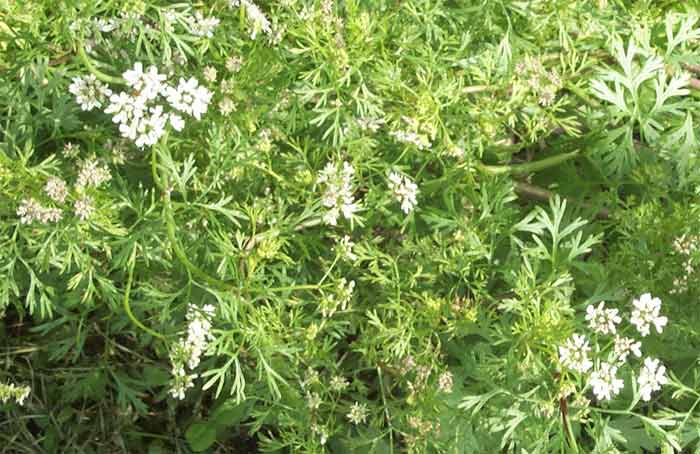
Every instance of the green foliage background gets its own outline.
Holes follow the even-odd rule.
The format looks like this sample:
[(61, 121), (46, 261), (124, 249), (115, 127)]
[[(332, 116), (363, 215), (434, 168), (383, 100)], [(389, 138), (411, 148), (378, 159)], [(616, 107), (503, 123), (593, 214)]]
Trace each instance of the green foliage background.
[[(698, 1), (548, 0), (430, 0), (258, 1), (274, 33), (252, 39), (245, 9), (221, 0), (208, 2), (0, 0), (0, 312), (0, 382), (31, 386), (26, 404), (0, 403), (0, 444), (5, 452), (414, 452), (419, 453), (700, 452), (697, 279), (672, 244), (678, 237), (700, 235), (697, 126), (700, 101)], [(664, 362), (671, 381), (648, 402), (640, 402), (634, 380), (640, 365), (621, 369), (624, 391), (609, 403), (595, 400), (583, 377), (561, 369), (557, 349), (573, 332), (586, 332), (585, 306), (602, 301), (628, 315), (632, 299), (646, 292), (661, 298), (668, 328), (643, 339), (643, 352)], [(95, 70), (116, 77), (138, 61), (173, 70), (171, 79), (196, 77), (215, 94), (206, 116), (142, 150), (122, 141), (108, 114), (82, 111), (68, 90), (72, 78)], [(85, 223), (70, 215), (57, 224), (21, 224), (16, 212), (25, 197), (46, 198), (41, 191), (50, 175), (75, 181), (79, 159), (94, 156), (110, 167), (112, 181), (91, 193), (98, 211)], [(187, 329), (187, 304), (216, 306), (212, 341), (184, 401), (171, 398), (170, 350)], [(354, 165), (359, 217), (334, 227), (324, 225), (318, 174), (329, 161)], [(165, 24), (168, 10), (185, 16), (197, 11), (221, 20), (210, 39)], [(386, 185), (391, 170), (408, 175), (419, 187), (417, 207), (406, 216)], [(347, 308), (329, 317), (321, 313), (350, 279), (356, 286)], [(116, 33), (96, 33), (91, 18), (125, 18)], [(395, 139), (395, 131), (411, 131), (432, 144), (424, 150)], [(346, 416), (356, 402), (368, 408), (367, 421), (354, 425)], [(342, 258), (337, 242), (349, 234), (358, 260)], [(237, 105), (228, 115), (217, 107), (226, 96)], [(67, 142), (80, 146), (77, 159), (62, 152)], [(204, 82), (204, 67), (216, 68), (217, 82)], [(449, 393), (439, 383), (448, 370), (454, 381)], [(230, 57), (242, 59), (237, 73), (226, 68)], [(348, 380), (346, 389), (331, 387), (333, 376)], [(687, 276), (687, 289), (676, 291), (680, 276)], [(79, 55), (89, 45), (89, 61)]]

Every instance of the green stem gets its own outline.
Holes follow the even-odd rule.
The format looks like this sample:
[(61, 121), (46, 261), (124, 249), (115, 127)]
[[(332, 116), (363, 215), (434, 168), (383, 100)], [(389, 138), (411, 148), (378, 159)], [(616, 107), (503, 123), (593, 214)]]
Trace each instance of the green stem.
[(90, 58), (85, 51), (84, 46), (81, 44), (78, 48), (78, 55), (83, 63), (92, 74), (98, 79), (106, 83), (117, 84), (122, 85), (126, 85), (126, 81), (122, 78), (108, 75), (97, 69), (94, 62)]
[(135, 245), (130, 258), (129, 271), (123, 303), (124, 308), (131, 321), (137, 326), (149, 334), (164, 341), (165, 337), (161, 334), (147, 327), (137, 318), (136, 318), (131, 309), (129, 300), (132, 283), (135, 264), (135, 259), (136, 247)]
[(175, 223), (169, 194), (166, 190), (165, 197), (165, 218), (168, 237), (177, 258), (185, 267), (190, 273), (210, 285), (220, 290), (226, 291), (238, 288), (232, 283), (226, 282), (211, 276), (191, 262), (178, 240), (175, 233)]
[(154, 183), (154, 184), (157, 188), (162, 189), (161, 183), (158, 175), (157, 168), (157, 158), (156, 154), (157, 152), (157, 148), (153, 147), (151, 155), (151, 166), (152, 176)]
[(465, 87), (462, 89), (462, 93), (465, 94), (478, 93), (488, 91), (493, 91), (497, 89), (499, 87), (495, 87), (487, 85), (476, 85), (474, 86), (469, 86)]
[(580, 154), (580, 149), (572, 152), (561, 154), (537, 161), (520, 164), (504, 165), (488, 165), (481, 163), (476, 164), (477, 169), (485, 173), (493, 175), (518, 174), (523, 174), (535, 172), (559, 165), (560, 164), (576, 157)]

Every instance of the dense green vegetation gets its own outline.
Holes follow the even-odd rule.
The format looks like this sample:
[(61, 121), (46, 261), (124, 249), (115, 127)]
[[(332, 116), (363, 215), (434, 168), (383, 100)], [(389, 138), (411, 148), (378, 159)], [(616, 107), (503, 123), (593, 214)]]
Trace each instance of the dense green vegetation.
[(700, 33), (698, 0), (220, 0), (172, 3), (164, 0), (0, 0), (0, 451), (15, 453), (256, 453), (645, 453), (700, 452), (700, 289), (695, 268), (700, 261)]

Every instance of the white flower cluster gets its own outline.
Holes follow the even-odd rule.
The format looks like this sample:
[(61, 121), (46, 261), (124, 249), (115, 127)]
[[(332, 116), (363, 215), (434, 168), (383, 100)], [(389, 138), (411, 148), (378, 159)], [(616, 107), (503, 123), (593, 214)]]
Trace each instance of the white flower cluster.
[(370, 131), (374, 133), (378, 131), (385, 123), (385, 120), (378, 118), (366, 118), (362, 117), (357, 119), (357, 122), (360, 129), (364, 131)]
[(19, 216), (21, 224), (29, 224), (37, 221), (43, 224), (58, 222), (62, 219), (62, 212), (59, 208), (51, 207), (44, 207), (32, 198), (22, 200), (17, 210), (17, 215)]
[(167, 84), (166, 76), (159, 73), (155, 66), (151, 66), (144, 71), (142, 63), (137, 62), (132, 69), (123, 73), (123, 77), (132, 91), (112, 94), (105, 112), (113, 115), (113, 122), (119, 124), (119, 130), (122, 136), (134, 141), (139, 148), (154, 145), (162, 136), (168, 123), (177, 131), (184, 129), (185, 121), (178, 113), (165, 112), (163, 98), (172, 109), (191, 116), (199, 120), (206, 111), (213, 95), (206, 87), (201, 86), (195, 77), (188, 80), (181, 78), (176, 88)]
[(389, 182), (388, 184), (390, 189), (393, 193), (395, 198), (400, 202), (402, 211), (407, 214), (411, 212), (417, 203), (416, 197), (418, 192), (417, 185), (408, 178), (395, 172), (391, 172), (388, 177)]
[(641, 357), (641, 342), (635, 340), (631, 338), (618, 336), (616, 334), (614, 341), (614, 347), (613, 354), (617, 359), (620, 363), (624, 363), (629, 353), (633, 353), (637, 358)]
[(92, 197), (88, 196), (83, 196), (75, 201), (74, 206), (74, 210), (77, 217), (82, 221), (84, 221), (91, 217), (95, 210), (94, 201)]
[(688, 285), (695, 270), (694, 260), (700, 250), (700, 236), (696, 235), (688, 235), (684, 234), (674, 240), (673, 244), (673, 248), (678, 254), (684, 258), (683, 265), (683, 274), (675, 278), (673, 282), (674, 286), (669, 293), (676, 294), (688, 292)]
[(420, 150), (423, 150), (431, 147), (431, 143), (425, 135), (409, 131), (393, 131), (389, 133), (389, 134), (399, 141), (405, 143), (411, 144), (415, 146)]
[(660, 364), (660, 360), (647, 357), (645, 360), (637, 381), (639, 385), (639, 390), (641, 398), (645, 401), (649, 401), (651, 397), (652, 392), (660, 390), (662, 385), (666, 384), (668, 380), (665, 374), (666, 369), (664, 365)]
[[(592, 330), (600, 334), (615, 334), (613, 351), (609, 359), (618, 364), (604, 361), (600, 362), (587, 381), (593, 392), (599, 400), (609, 400), (618, 394), (624, 386), (624, 380), (617, 378), (619, 364), (624, 364), (630, 353), (638, 358), (642, 356), (641, 343), (631, 338), (617, 335), (617, 326), (622, 320), (617, 309), (606, 308), (604, 302), (600, 302), (598, 306), (588, 305), (585, 318)], [(653, 298), (648, 292), (633, 300), (633, 308), (629, 322), (635, 326), (642, 337), (650, 334), (650, 326), (654, 325), (660, 334), (669, 320), (660, 314), (661, 301), (657, 298)], [(593, 368), (593, 361), (589, 358), (590, 346), (584, 335), (574, 334), (559, 350), (560, 361), (563, 366), (578, 373), (584, 373)], [(640, 395), (643, 400), (649, 400), (652, 392), (657, 391), (668, 381), (665, 375), (665, 367), (656, 359), (646, 358), (637, 380), (639, 384)]]
[(586, 373), (593, 365), (587, 354), (591, 349), (589, 344), (584, 335), (574, 334), (567, 340), (563, 346), (559, 346), (560, 362), (566, 367), (580, 373)]
[(106, 165), (100, 165), (99, 161), (95, 159), (88, 159), (82, 163), (75, 186), (79, 190), (89, 187), (98, 187), (102, 184), (110, 180), (111, 180), (111, 175), (109, 170)]
[(338, 310), (345, 311), (352, 297), (355, 286), (355, 280), (348, 281), (344, 278), (341, 278), (338, 284), (338, 288), (335, 295), (328, 295), (321, 300), (320, 306), (323, 317), (328, 318), (332, 316)]
[(592, 373), (589, 382), (592, 388), (593, 392), (599, 400), (609, 400), (620, 392), (624, 386), (624, 381), (616, 377), (618, 367), (603, 361), (598, 369)]
[(190, 304), (187, 311), (188, 326), (187, 337), (181, 339), (175, 346), (171, 355), (173, 379), (173, 383), (170, 392), (173, 397), (182, 400), (187, 389), (192, 387), (197, 374), (193, 373), (188, 374), (186, 368), (193, 370), (198, 366), (208, 344), (213, 338), (211, 331), (211, 318), (215, 312), (214, 306), (206, 305), (199, 309)]
[(53, 176), (48, 179), (46, 184), (44, 188), (44, 192), (54, 201), (60, 203), (64, 203), (68, 193), (67, 185), (65, 181), (60, 178)]
[(362, 404), (355, 402), (351, 407), (349, 412), (347, 415), (348, 420), (354, 424), (357, 425), (365, 422), (368, 415), (368, 411), (367, 407), (364, 403)]
[[(97, 159), (93, 158), (82, 161), (74, 187), (78, 197), (74, 203), (74, 213), (82, 221), (87, 220), (95, 210), (93, 198), (85, 194), (85, 189), (91, 187), (96, 188), (111, 179), (111, 174), (106, 165), (101, 165)], [(43, 224), (59, 222), (63, 217), (63, 212), (61, 208), (55, 207), (45, 207), (32, 198), (23, 199), (17, 211), (21, 224), (28, 224), (37, 221)], [(69, 193), (67, 182), (58, 177), (53, 176), (48, 178), (44, 188), (45, 193), (54, 203), (65, 204)]]
[(454, 379), (453, 374), (449, 371), (445, 371), (439, 376), (438, 381), (438, 390), (445, 393), (451, 393), (453, 389)]
[(338, 392), (342, 392), (350, 385), (345, 377), (338, 375), (334, 375), (330, 381), (330, 387), (333, 391)]
[(346, 235), (338, 241), (337, 245), (334, 249), (339, 255), (341, 257), (345, 259), (353, 262), (357, 260), (357, 255), (353, 253), (353, 249), (355, 244), (348, 235)]
[(69, 92), (76, 97), (76, 101), (84, 111), (89, 111), (95, 108), (101, 108), (103, 104), (112, 93), (110, 89), (105, 84), (98, 80), (91, 74), (83, 77), (74, 77), (72, 83), (69, 87)]
[(653, 324), (658, 333), (662, 333), (664, 326), (668, 323), (668, 318), (664, 316), (660, 316), (661, 300), (658, 298), (653, 298), (649, 293), (645, 293), (638, 299), (633, 300), (634, 309), (631, 316), (630, 322), (635, 325), (640, 334), (644, 337), (650, 334), (650, 326)]
[(618, 309), (605, 309), (605, 301), (601, 301), (597, 308), (592, 305), (588, 305), (585, 319), (589, 322), (589, 327), (595, 331), (602, 334), (616, 334), (616, 325), (620, 323), (622, 320), (618, 313)]
[(190, 18), (189, 23), (190, 29), (193, 35), (200, 37), (212, 38), (213, 36), (214, 29), (219, 25), (220, 21), (217, 17), (205, 17), (199, 12), (195, 12), (194, 16)]
[(261, 31), (269, 36), (272, 36), (272, 28), (269, 20), (255, 3), (249, 0), (230, 0), (230, 7), (244, 7), (249, 25), (251, 39), (255, 40), (259, 32)]
[(325, 185), (325, 189), (322, 199), (322, 203), (328, 210), (323, 217), (323, 221), (327, 224), (335, 226), (341, 214), (345, 219), (352, 220), (353, 216), (360, 208), (353, 195), (353, 186), (352, 182), (355, 171), (353, 167), (345, 160), (340, 169), (335, 163), (328, 163), (320, 173), (317, 182)]
[(18, 386), (13, 383), (8, 384), (0, 383), (0, 401), (4, 404), (10, 399), (14, 400), (17, 404), (22, 405), (32, 390), (27, 386)]

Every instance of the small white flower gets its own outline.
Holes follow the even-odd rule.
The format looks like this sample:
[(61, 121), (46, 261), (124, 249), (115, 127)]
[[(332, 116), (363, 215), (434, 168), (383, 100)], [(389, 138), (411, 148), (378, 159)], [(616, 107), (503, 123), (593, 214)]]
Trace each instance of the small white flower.
[(255, 3), (249, 0), (230, 0), (231, 7), (244, 7), (249, 24), (250, 34), (251, 39), (255, 40), (259, 32), (261, 31), (269, 36), (272, 34), (272, 30), (270, 22)]
[(49, 222), (55, 223), (60, 221), (63, 217), (63, 213), (61, 209), (57, 208), (45, 208), (42, 214), (41, 221), (44, 223), (51, 223)]
[(0, 403), (5, 403), (11, 399), (15, 400), (18, 405), (23, 405), (25, 401), (29, 395), (31, 390), (28, 386), (18, 386), (13, 383), (8, 384), (0, 383)]
[(342, 165), (342, 169), (339, 169), (337, 165), (329, 162), (324, 169), (320, 172), (317, 182), (326, 186), (322, 199), (322, 203), (328, 210), (323, 217), (325, 223), (333, 226), (337, 225), (337, 221), (341, 214), (345, 218), (351, 220), (360, 207), (355, 200), (353, 194), (352, 180), (355, 172), (353, 167), (346, 160)]
[(358, 257), (352, 251), (355, 244), (347, 234), (338, 242), (337, 248), (336, 248), (341, 257), (351, 261), (356, 261)]
[(230, 72), (235, 73), (239, 71), (241, 67), (243, 62), (242, 58), (235, 56), (231, 56), (226, 60), (225, 65), (226, 69)]
[(136, 127), (137, 135), (135, 139), (135, 143), (137, 147), (141, 148), (145, 145), (152, 146), (164, 135), (167, 122), (170, 117), (163, 114), (163, 108), (160, 104), (149, 109), (149, 115), (143, 117)]
[(190, 21), (190, 28), (193, 35), (201, 37), (212, 38), (213, 36), (214, 29), (219, 25), (220, 21), (217, 17), (204, 17), (200, 12), (196, 12), (194, 16)]
[(590, 369), (593, 365), (593, 364), (588, 357), (588, 353), (591, 349), (584, 335), (574, 334), (567, 340), (564, 345), (559, 347), (560, 362), (566, 367), (580, 373), (584, 373)]
[(614, 355), (618, 360), (620, 362), (624, 362), (631, 351), (636, 357), (641, 357), (641, 342), (637, 341), (636, 343), (633, 339), (625, 337), (615, 336), (614, 343)]
[(64, 203), (68, 193), (67, 186), (66, 182), (60, 178), (56, 177), (50, 177), (47, 182), (44, 188), (45, 193), (54, 201), (60, 203)]
[(62, 153), (65, 158), (72, 159), (78, 156), (78, 155), (80, 151), (80, 147), (79, 145), (75, 145), (70, 142), (68, 142), (64, 144), (64, 149), (63, 147)]
[(600, 364), (600, 368), (592, 373), (589, 382), (592, 389), (598, 400), (610, 400), (613, 396), (617, 395), (624, 386), (623, 380), (616, 377), (617, 371), (617, 367), (605, 362)]
[(585, 319), (589, 321), (589, 327), (595, 331), (602, 334), (614, 334), (616, 331), (616, 324), (619, 324), (622, 320), (618, 313), (618, 309), (605, 309), (605, 302), (601, 301), (597, 308), (591, 304), (587, 306)]
[(170, 114), (168, 118), (169, 118), (169, 121), (173, 128), (177, 131), (182, 131), (185, 125), (185, 123), (184, 119), (180, 116), (176, 114)]
[(19, 216), (21, 224), (29, 224), (36, 220), (41, 219), (41, 215), (43, 211), (43, 207), (35, 200), (31, 198), (22, 200), (20, 205), (17, 210), (17, 215)]
[(186, 113), (194, 117), (199, 120), (202, 114), (206, 113), (208, 105), (212, 98), (212, 94), (206, 87), (200, 86), (196, 78), (191, 78), (186, 81), (181, 77), (177, 88), (167, 87), (167, 101), (176, 109)]
[(666, 368), (658, 359), (648, 357), (644, 359), (644, 363), (638, 378), (639, 390), (641, 398), (645, 401), (650, 401), (652, 392), (660, 390), (662, 385), (666, 384), (668, 380), (665, 374)]
[(109, 169), (104, 164), (102, 167), (96, 159), (91, 159), (83, 162), (81, 166), (75, 186), (79, 189), (87, 187), (99, 187), (101, 184), (110, 180), (111, 176)]
[(164, 88), (163, 82), (166, 80), (166, 76), (158, 73), (156, 66), (150, 66), (144, 73), (142, 62), (136, 62), (133, 69), (124, 72), (123, 77), (129, 86), (138, 92), (137, 98), (141, 98), (147, 100), (154, 100)]
[(137, 120), (142, 117), (146, 108), (143, 100), (135, 98), (124, 92), (120, 92), (119, 94), (115, 94), (110, 97), (110, 103), (105, 110), (105, 113), (114, 114), (111, 120), (115, 123), (126, 124), (136, 119)]
[(108, 33), (113, 31), (117, 28), (119, 24), (115, 19), (112, 18), (108, 19), (100, 18), (98, 19), (94, 19), (93, 22), (95, 26), (100, 32), (104, 33)]
[(453, 375), (450, 371), (446, 371), (440, 375), (438, 379), (438, 387), (439, 391), (446, 393), (451, 393), (453, 388)]
[(203, 76), (205, 80), (211, 83), (215, 82), (217, 78), (217, 72), (215, 68), (210, 66), (208, 66), (204, 68), (203, 72)]
[(653, 298), (648, 292), (633, 301), (634, 308), (632, 312), (630, 321), (636, 327), (640, 334), (644, 337), (650, 334), (650, 325), (654, 325), (658, 333), (662, 333), (664, 327), (668, 321), (667, 317), (660, 316), (661, 300), (658, 298)]
[(219, 110), (220, 111), (222, 115), (228, 115), (232, 112), (236, 110), (236, 106), (234, 102), (228, 97), (224, 97), (218, 104)]
[(211, 319), (216, 309), (211, 305), (205, 305), (200, 309), (193, 305), (189, 305), (187, 315), (188, 325), (187, 332), (187, 336), (180, 339), (171, 353), (171, 357), (174, 365), (186, 364), (189, 369), (194, 369), (199, 365), (201, 358), (213, 336), (211, 333), (212, 324)]
[(306, 397), (307, 401), (307, 405), (310, 410), (317, 410), (320, 406), (322, 402), (322, 400), (319, 394), (315, 392), (311, 393), (307, 392)]
[(80, 220), (84, 221), (88, 219), (92, 215), (95, 210), (94, 203), (92, 198), (88, 196), (85, 196), (75, 201), (74, 210), (76, 215)]
[(365, 422), (368, 415), (368, 410), (365, 404), (360, 404), (356, 401), (351, 407), (349, 412), (347, 415), (348, 420), (354, 424), (357, 425)]
[(32, 198), (22, 200), (22, 201), (17, 210), (17, 214), (20, 218), (20, 224), (29, 224), (36, 221), (45, 224), (52, 222), (59, 222), (62, 218), (62, 211), (58, 208), (48, 208), (44, 207)]
[(404, 131), (395, 131), (388, 133), (392, 136), (398, 140), (398, 141), (414, 145), (420, 150), (423, 150), (430, 147), (431, 143), (425, 135), (414, 133), (416, 132)]
[(411, 212), (417, 203), (416, 197), (418, 192), (417, 185), (406, 177), (402, 176), (395, 172), (391, 172), (388, 177), (390, 190), (393, 192), (395, 198), (400, 202), (402, 211), (407, 214)]
[(77, 102), (84, 111), (89, 111), (95, 108), (100, 108), (104, 100), (111, 95), (111, 91), (107, 86), (97, 79), (91, 74), (83, 77), (73, 77), (73, 82), (69, 87), (69, 92), (75, 96)]
[(18, 405), (22, 406), (29, 395), (31, 390), (28, 386), (22, 386), (16, 388), (16, 394), (15, 398)]
[(330, 387), (333, 391), (340, 392), (344, 391), (348, 386), (349, 385), (347, 380), (342, 376), (340, 376), (336, 375), (331, 378), (330, 383)]
[(384, 119), (378, 118), (366, 118), (362, 117), (357, 119), (357, 123), (361, 130), (368, 130), (374, 133), (378, 131), (385, 123)]
[(176, 399), (183, 400), (185, 396), (186, 391), (194, 386), (194, 379), (197, 378), (197, 374), (188, 374), (183, 367), (174, 367), (172, 372), (173, 376), (173, 383), (170, 390), (170, 394)]

